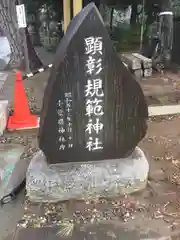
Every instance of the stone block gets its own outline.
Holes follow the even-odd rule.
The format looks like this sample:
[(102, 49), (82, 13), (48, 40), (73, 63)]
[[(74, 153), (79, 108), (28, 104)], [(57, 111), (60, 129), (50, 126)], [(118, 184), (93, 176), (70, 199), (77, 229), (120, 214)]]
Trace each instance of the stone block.
[(134, 70), (141, 69), (141, 63), (140, 59), (139, 59), (131, 54), (121, 54), (121, 55), (120, 57), (122, 61), (126, 64), (127, 64), (129, 69)]
[(1, 100), (0, 103), (0, 136), (2, 136), (4, 132), (4, 131), (6, 128), (8, 117), (8, 101), (6, 100)]
[(127, 69), (128, 67), (128, 65), (127, 64), (123, 62), (124, 65)]
[(133, 53), (132, 55), (140, 60), (140, 61), (142, 65), (143, 69), (152, 68), (152, 59), (146, 57), (138, 53)]
[(144, 69), (143, 74), (144, 77), (151, 77), (152, 75), (152, 68), (146, 68), (148, 69)]
[(136, 80), (140, 81), (142, 78), (143, 74), (143, 70), (141, 69), (136, 69), (138, 70), (131, 71), (135, 77), (136, 79)]
[(27, 195), (32, 202), (52, 202), (63, 201), (71, 199), (83, 200), (84, 199), (90, 199), (94, 197), (116, 197), (120, 195), (131, 193), (145, 188), (147, 181), (149, 169), (149, 164), (142, 150), (137, 146), (133, 153), (128, 158), (104, 160), (93, 162), (83, 162), (79, 163), (75, 162), (64, 163), (49, 165), (47, 164), (45, 156), (41, 150), (33, 157), (29, 166), (26, 176), (26, 185)]

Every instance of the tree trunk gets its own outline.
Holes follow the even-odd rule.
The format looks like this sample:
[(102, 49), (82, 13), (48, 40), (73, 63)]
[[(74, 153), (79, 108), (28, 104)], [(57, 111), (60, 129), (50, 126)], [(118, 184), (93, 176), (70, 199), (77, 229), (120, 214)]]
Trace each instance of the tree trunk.
[(165, 68), (166, 68), (169, 66), (171, 59), (171, 55), (173, 40), (173, 14), (163, 14), (163, 12), (171, 12), (172, 10), (172, 0), (163, 0), (161, 9), (160, 18), (160, 34), (161, 52), (161, 60)]
[(90, 2), (94, 2), (95, 3), (97, 8), (101, 7), (100, 6), (100, 0), (83, 0), (83, 5), (84, 7), (90, 3)]
[(36, 35), (36, 42), (35, 40), (36, 46), (41, 46), (40, 35), (39, 31), (40, 27), (39, 17), (38, 13), (40, 13), (38, 11), (34, 13), (35, 19), (35, 24), (34, 24)]
[(100, 5), (101, 0), (100, 2), (100, 0), (96, 0), (95, 3), (98, 9), (99, 9)]
[(114, 11), (114, 7), (111, 8), (110, 21), (110, 30), (112, 34), (113, 28), (113, 23)]
[(131, 26), (136, 24), (137, 12), (137, 3), (135, 2), (133, 2), (131, 7), (132, 7), (131, 17), (130, 22)]
[(154, 18), (151, 11), (148, 11), (147, 14), (147, 19), (145, 25), (146, 25), (143, 35), (144, 43), (147, 43), (148, 41), (149, 36), (147, 35), (149, 27), (153, 22), (154, 20)]
[(30, 69), (32, 72), (42, 67), (43, 65), (41, 61), (37, 55), (36, 53), (30, 37), (27, 29), (26, 27), (25, 32), (26, 37), (27, 45), (29, 60), (29, 65)]
[[(12, 68), (21, 69), (19, 70), (26, 71), (25, 67), (23, 43), (23, 39), (22, 32), (18, 27), (16, 11), (16, 0), (0, 0), (0, 21), (2, 30), (4, 35), (8, 40), (10, 45), (11, 51), (11, 58), (9, 63), (9, 67)], [(27, 29), (25, 29), (26, 38), (27, 42), (27, 46), (29, 55), (29, 60), (31, 72), (38, 68), (42, 67), (42, 64), (35, 51), (30, 39)]]
[(18, 26), (17, 21), (16, 11), (16, 7), (15, 0), (0, 0), (0, 20), (1, 26), (4, 36), (6, 36), (9, 42), (11, 50), (11, 57), (9, 65), (12, 68), (20, 68), (22, 64), (22, 52), (21, 43)]

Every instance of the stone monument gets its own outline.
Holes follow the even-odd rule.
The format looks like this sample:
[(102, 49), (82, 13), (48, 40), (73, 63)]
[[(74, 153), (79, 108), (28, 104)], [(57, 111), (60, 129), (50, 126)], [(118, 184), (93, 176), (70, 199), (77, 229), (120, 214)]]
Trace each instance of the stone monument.
[[(149, 168), (147, 161), (142, 151), (136, 147), (140, 140), (145, 136), (147, 128), (148, 108), (143, 93), (139, 84), (121, 61), (113, 48), (112, 44), (97, 8), (92, 3), (87, 6), (72, 20), (64, 37), (60, 43), (46, 89), (44, 95), (43, 105), (40, 119), (39, 142), (39, 146), (41, 150), (34, 158), (31, 163), (27, 175), (27, 194), (38, 200), (66, 200), (70, 198), (82, 199), (89, 186), (93, 186), (93, 191), (99, 192), (101, 196), (113, 196), (121, 193), (134, 191), (145, 186)], [(132, 187), (125, 191), (128, 184)]]

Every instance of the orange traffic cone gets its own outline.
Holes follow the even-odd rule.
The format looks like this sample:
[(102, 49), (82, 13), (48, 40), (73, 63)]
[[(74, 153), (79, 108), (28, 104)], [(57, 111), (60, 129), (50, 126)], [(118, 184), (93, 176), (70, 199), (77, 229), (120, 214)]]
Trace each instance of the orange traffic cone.
[(38, 127), (38, 119), (36, 116), (32, 115), (31, 114), (29, 109), (28, 102), (24, 88), (23, 83), (22, 76), (21, 72), (16, 72), (15, 90), (14, 95), (14, 111), (13, 115), (9, 117), (7, 125), (7, 128), (10, 130), (34, 128)]

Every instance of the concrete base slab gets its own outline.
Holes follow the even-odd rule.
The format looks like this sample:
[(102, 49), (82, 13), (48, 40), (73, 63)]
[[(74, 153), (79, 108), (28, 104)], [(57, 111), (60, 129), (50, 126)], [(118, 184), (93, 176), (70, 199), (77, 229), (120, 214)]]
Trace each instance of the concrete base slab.
[(26, 173), (29, 163), (29, 161), (25, 159), (20, 158), (23, 152), (24, 152), (24, 148), (22, 145), (14, 144), (7, 144), (0, 146), (0, 200), (1, 200), (6, 196), (12, 193), (15, 189), (19, 187), (24, 180), (26, 175)]
[(2, 89), (6, 80), (8, 76), (8, 73), (6, 72), (0, 72), (0, 91)]
[(32, 202), (54, 202), (72, 199), (82, 200), (85, 199), (90, 199), (96, 197), (109, 197), (109, 198), (138, 191), (144, 189), (146, 186), (149, 170), (149, 164), (142, 150), (138, 146), (129, 157), (121, 159), (114, 159), (92, 162), (76, 163), (78, 162), (70, 163), (56, 164), (48, 166), (44, 155), (42, 151), (39, 151), (32, 159), (27, 172), (26, 179), (26, 185), (27, 195)]
[(4, 132), (4, 131), (6, 128), (8, 116), (8, 101), (4, 100), (5, 101), (1, 100), (0, 103), (0, 136), (2, 136)]

